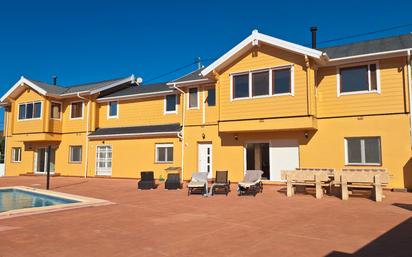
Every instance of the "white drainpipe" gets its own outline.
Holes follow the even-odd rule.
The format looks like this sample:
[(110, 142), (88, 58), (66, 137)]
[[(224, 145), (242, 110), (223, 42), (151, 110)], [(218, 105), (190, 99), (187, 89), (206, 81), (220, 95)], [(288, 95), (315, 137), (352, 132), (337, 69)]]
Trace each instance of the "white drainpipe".
[(407, 69), (408, 81), (409, 99), (409, 112), (410, 118), (409, 116), (410, 122), (410, 145), (412, 148), (412, 82), (411, 61), (412, 63), (411, 54), (411, 49), (409, 49), (407, 53)]
[(86, 151), (85, 162), (84, 177), (87, 178), (88, 159), (89, 145), (89, 140), (88, 136), (89, 130), (89, 126), (90, 118), (89, 120), (90, 107), (91, 103), (90, 99), (85, 98), (81, 96), (80, 97), (80, 92), (77, 93), (78, 98), (88, 101), (87, 104), (87, 114), (86, 131)]
[(185, 122), (185, 92), (176, 86), (176, 84), (173, 84), (173, 88), (174, 88), (180, 92), (182, 93), (182, 127), (181, 136), (178, 137), (181, 139), (181, 152), (181, 166), (182, 164), (181, 170), (182, 175), (181, 179), (183, 182), (184, 172), (184, 162), (185, 142), (184, 138)]
[[(7, 168), (6, 161), (6, 153), (8, 148), (7, 147), (8, 128), (8, 112), (6, 110), (7, 107), (4, 107), (4, 130), (3, 128), (4, 134), (4, 143), (5, 143), (3, 156), (4, 164), (4, 174), (2, 175), (6, 176), (6, 166)], [(11, 104), (10, 107), (11, 109)]]

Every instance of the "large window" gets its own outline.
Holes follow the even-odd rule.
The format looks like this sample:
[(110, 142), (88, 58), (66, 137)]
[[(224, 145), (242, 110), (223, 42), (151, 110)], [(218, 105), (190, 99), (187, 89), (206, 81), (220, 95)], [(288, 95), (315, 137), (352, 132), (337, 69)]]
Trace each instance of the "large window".
[(208, 94), (207, 99), (208, 106), (215, 106), (216, 104), (216, 92), (215, 88), (210, 88), (208, 89), (207, 90)]
[(188, 105), (189, 109), (194, 108), (198, 108), (198, 88), (189, 88), (189, 96), (188, 94), (189, 99), (189, 103)]
[(21, 120), (37, 119), (41, 118), (41, 114), (42, 104), (41, 102), (28, 102), (30, 103), (25, 103), (19, 104), (19, 114), (18, 119)]
[(156, 162), (159, 163), (166, 163), (173, 162), (173, 144), (156, 144)]
[(165, 113), (176, 113), (177, 111), (177, 95), (166, 95), (165, 98)]
[(50, 117), (53, 119), (60, 119), (61, 117), (61, 103), (53, 102), (51, 104), (51, 112)]
[(70, 153), (69, 158), (69, 162), (72, 163), (80, 163), (82, 160), (82, 146), (70, 146), (69, 149)]
[(378, 90), (379, 79), (378, 72), (378, 68), (376, 63), (370, 64), (351, 67), (339, 68), (339, 92), (340, 94), (362, 92), (377, 92)]
[(293, 95), (293, 66), (288, 66), (286, 67), (277, 67), (265, 70), (256, 71), (252, 71), (247, 73), (237, 74), (232, 75), (232, 98), (234, 99), (249, 98), (276, 95), (289, 94)]
[(108, 103), (108, 118), (117, 118), (118, 116), (118, 102), (116, 101), (111, 101), (109, 102)]
[(83, 102), (72, 102), (71, 105), (71, 119), (81, 119), (83, 116)]
[(380, 137), (367, 137), (363, 138), (345, 138), (346, 152), (346, 164), (351, 165), (381, 165), (381, 142)]
[(20, 147), (13, 147), (12, 150), (12, 162), (21, 162), (21, 158), (22, 148)]

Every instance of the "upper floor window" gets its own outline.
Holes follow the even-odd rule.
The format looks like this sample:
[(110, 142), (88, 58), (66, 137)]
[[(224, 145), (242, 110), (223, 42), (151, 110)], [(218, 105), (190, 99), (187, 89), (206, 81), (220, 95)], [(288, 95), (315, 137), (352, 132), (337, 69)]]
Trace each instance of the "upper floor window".
[(41, 117), (42, 102), (30, 102), (29, 103), (25, 103), (19, 104), (19, 114), (18, 119), (21, 120), (36, 119), (40, 119)]
[(207, 99), (208, 106), (215, 106), (216, 104), (216, 92), (215, 88), (210, 88), (208, 89), (207, 90), (208, 94)]
[(51, 114), (50, 114), (52, 119), (61, 119), (61, 103), (53, 102), (51, 104)]
[(381, 142), (380, 137), (365, 137), (363, 138), (345, 138), (346, 158), (346, 165), (381, 165)]
[(293, 95), (293, 66), (289, 66), (285, 67), (276, 67), (269, 69), (265, 70), (253, 71), (246, 73), (236, 74), (232, 75), (232, 99), (250, 98), (274, 95), (290, 94)]
[(22, 148), (20, 147), (13, 147), (12, 150), (12, 162), (21, 162), (21, 156)]
[(176, 113), (177, 111), (177, 95), (166, 95), (165, 98), (165, 113)]
[(379, 92), (379, 72), (378, 68), (377, 63), (371, 63), (369, 64), (349, 67), (339, 68), (338, 81), (339, 92), (340, 94), (372, 92)]
[(173, 144), (156, 144), (156, 162), (159, 163), (164, 163), (173, 162)]
[(189, 88), (189, 96), (188, 94), (189, 100), (188, 99), (189, 104), (188, 105), (189, 109), (196, 108), (198, 108), (198, 89), (197, 87), (195, 88)]
[(118, 116), (118, 102), (116, 101), (111, 101), (109, 102), (108, 103), (108, 118), (117, 118)]
[(71, 105), (71, 113), (70, 115), (71, 119), (81, 119), (83, 116), (83, 102), (72, 102)]

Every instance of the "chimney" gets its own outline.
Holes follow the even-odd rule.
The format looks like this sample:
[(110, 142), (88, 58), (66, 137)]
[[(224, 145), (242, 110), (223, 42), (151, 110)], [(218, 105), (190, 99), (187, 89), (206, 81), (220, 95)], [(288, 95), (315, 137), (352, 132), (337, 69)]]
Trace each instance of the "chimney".
[(316, 35), (318, 28), (315, 26), (314, 26), (310, 28), (310, 30), (312, 34), (312, 48), (315, 49), (316, 49)]
[(57, 76), (55, 75), (52, 76), (53, 85), (57, 85)]

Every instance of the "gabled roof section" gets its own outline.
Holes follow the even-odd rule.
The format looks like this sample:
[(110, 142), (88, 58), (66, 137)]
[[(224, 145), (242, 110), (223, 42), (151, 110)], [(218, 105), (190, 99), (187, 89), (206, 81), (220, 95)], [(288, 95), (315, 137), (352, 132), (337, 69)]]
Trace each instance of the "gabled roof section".
[(169, 85), (175, 85), (192, 84), (205, 83), (209, 82), (213, 82), (212, 80), (203, 76), (201, 72), (205, 69), (204, 67), (199, 69), (198, 69), (182, 76), (183, 77), (178, 78), (167, 83)]
[(117, 91), (107, 95), (102, 96), (97, 99), (100, 102), (115, 100), (124, 99), (129, 99), (147, 97), (162, 95), (174, 93), (176, 90), (170, 87), (165, 83), (156, 83), (152, 84), (132, 86)]
[(332, 62), (335, 59), (345, 58), (363, 55), (382, 54), (380, 53), (398, 51), (412, 49), (412, 33), (400, 35), (370, 40), (353, 43), (342, 45), (330, 47), (319, 49), (327, 53), (327, 54)]
[(27, 86), (38, 92), (40, 94), (45, 96), (64, 97), (74, 95), (78, 93), (94, 94), (110, 88), (128, 83), (132, 84), (135, 80), (134, 74), (131, 76), (109, 80), (84, 84), (76, 85), (65, 87), (57, 85), (53, 85), (43, 82), (35, 80), (31, 80), (27, 78), (22, 76), (18, 82), (14, 84), (12, 88), (11, 88), (1, 97), (0, 102), (4, 102), (9, 96), (17, 95)]
[(208, 66), (201, 72), (202, 76), (206, 76), (207, 75), (217, 68), (225, 66), (229, 64), (233, 60), (252, 48), (254, 46), (259, 45), (260, 42), (289, 51), (308, 56), (317, 59), (321, 59), (323, 55), (321, 51), (293, 43), (273, 37), (260, 33), (255, 29), (250, 36), (249, 36), (210, 65)]
[(180, 123), (174, 123), (172, 124), (150, 125), (141, 126), (125, 127), (101, 128), (99, 128), (95, 131), (90, 134), (89, 138), (107, 138), (130, 137), (141, 137), (165, 135), (176, 135), (180, 132), (181, 128)]

